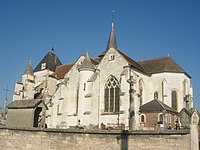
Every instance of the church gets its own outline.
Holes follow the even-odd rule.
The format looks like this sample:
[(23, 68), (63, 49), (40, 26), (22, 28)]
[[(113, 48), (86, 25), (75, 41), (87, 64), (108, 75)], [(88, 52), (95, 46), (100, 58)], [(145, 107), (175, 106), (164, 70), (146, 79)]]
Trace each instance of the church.
[[(53, 48), (43, 58), (33, 70), (31, 60), (28, 64), (22, 76), (22, 81), (15, 84), (15, 89), (13, 97), (13, 101), (8, 107), (8, 119), (12, 114), (12, 110), (16, 114), (19, 109), (16, 109), (19, 105), (24, 108), (29, 108), (28, 105), (32, 104), (31, 110), (36, 113), (32, 116), (34, 123), (34, 127), (45, 126), (49, 128), (59, 128), (63, 129), (70, 128), (105, 129), (147, 130), (153, 130), (157, 128), (176, 128), (178, 124), (181, 127), (181, 122), (180, 111), (193, 109), (193, 89), (191, 83), (191, 76), (186, 72), (169, 56), (160, 57), (146, 60), (136, 61), (122, 51), (118, 48), (116, 39), (114, 21), (112, 21), (110, 34), (109, 35), (107, 46), (98, 56), (91, 58), (88, 52), (82, 55), (73, 62), (68, 64), (62, 64), (55, 52)], [(11, 126), (13, 122), (8, 121)], [(39, 105), (42, 108), (38, 109)], [(34, 103), (36, 101), (39, 103)]]

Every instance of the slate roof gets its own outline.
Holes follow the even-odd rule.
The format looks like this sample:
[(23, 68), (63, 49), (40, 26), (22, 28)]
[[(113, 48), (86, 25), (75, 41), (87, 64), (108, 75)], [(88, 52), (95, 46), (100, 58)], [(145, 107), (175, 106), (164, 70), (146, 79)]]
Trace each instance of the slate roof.
[(71, 68), (73, 67), (74, 63), (70, 63), (72, 64), (68, 64), (57, 66), (55, 71), (55, 75), (57, 79), (63, 79), (66, 73), (68, 73)]
[(79, 69), (87, 69), (94, 70), (95, 68), (90, 58), (89, 57), (88, 52), (85, 56), (85, 57)]
[(32, 64), (31, 60), (30, 60), (27, 66), (25, 72), (24, 70), (24, 75), (30, 75), (34, 76), (32, 65)]
[(34, 70), (34, 72), (41, 71), (41, 64), (46, 63), (46, 68), (44, 69), (48, 69), (52, 71), (56, 71), (55, 70), (57, 66), (62, 65), (62, 64), (57, 55), (55, 54), (53, 48), (52, 50), (48, 52), (45, 56), (36, 67)]
[(111, 49), (109, 48), (113, 48), (117, 49), (117, 45), (115, 33), (114, 28), (114, 21), (112, 21), (112, 26), (108, 41), (106, 50)]
[(164, 110), (169, 112), (176, 113), (177, 113), (176, 110), (173, 109), (159, 100), (155, 99), (141, 106), (139, 111), (142, 112), (163, 112)]
[(144, 70), (150, 74), (154, 74), (164, 72), (178, 73), (182, 73), (186, 74), (189, 78), (190, 76), (173, 60), (170, 56), (167, 56), (163, 57), (157, 58), (146, 60), (140, 61), (138, 62)]
[(18, 100), (14, 101), (8, 105), (8, 109), (13, 109), (28, 108), (34, 108), (42, 102), (42, 100), (32, 99), (30, 100)]

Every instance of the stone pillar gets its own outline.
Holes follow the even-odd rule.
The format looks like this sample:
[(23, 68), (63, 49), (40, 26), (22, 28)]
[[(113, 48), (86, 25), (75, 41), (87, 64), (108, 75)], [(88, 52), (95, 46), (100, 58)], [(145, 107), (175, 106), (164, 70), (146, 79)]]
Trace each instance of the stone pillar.
[(199, 121), (199, 117), (196, 108), (192, 115), (191, 120), (191, 124), (190, 126), (191, 130), (190, 128), (191, 142), (191, 150), (199, 150), (199, 135), (198, 130), (199, 126), (198, 125)]
[(130, 98), (129, 96), (129, 130), (132, 130), (134, 128), (135, 122), (135, 108), (134, 104), (135, 106), (134, 99), (134, 91), (133, 87), (135, 82), (136, 84), (136, 82), (133, 78), (133, 76), (130, 76), (130, 80), (129, 78), (127, 81), (130, 85), (129, 94)]

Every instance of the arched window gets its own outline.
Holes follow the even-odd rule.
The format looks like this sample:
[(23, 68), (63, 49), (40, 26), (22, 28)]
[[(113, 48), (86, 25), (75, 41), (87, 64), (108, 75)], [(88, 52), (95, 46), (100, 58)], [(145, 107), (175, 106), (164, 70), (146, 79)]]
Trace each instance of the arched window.
[(163, 119), (163, 114), (159, 114), (158, 121), (160, 124), (163, 124), (164, 118)]
[(140, 107), (143, 103), (143, 82), (141, 78), (139, 81), (139, 101)]
[(167, 81), (164, 79), (162, 82), (162, 102), (165, 102), (165, 98), (167, 95), (167, 86), (166, 88), (167, 84)]
[(78, 82), (77, 87), (76, 92), (77, 90), (76, 95), (76, 114), (78, 114), (78, 110), (79, 100), (79, 84)]
[(183, 94), (184, 96), (187, 95), (187, 82), (186, 78), (183, 82)]
[(107, 112), (119, 112), (119, 96), (120, 98), (119, 94), (120, 92), (119, 83), (115, 77), (111, 76), (110, 77), (107, 81), (105, 86), (104, 97), (105, 104), (104, 111)]
[(158, 92), (156, 92), (158, 91), (154, 92), (154, 99), (158, 99)]
[(141, 123), (145, 123), (145, 116), (146, 115), (142, 114), (140, 120)]
[(171, 123), (171, 115), (169, 113), (168, 118), (168, 123)]
[(176, 110), (177, 110), (177, 93), (174, 89), (171, 94), (171, 100), (172, 108)]

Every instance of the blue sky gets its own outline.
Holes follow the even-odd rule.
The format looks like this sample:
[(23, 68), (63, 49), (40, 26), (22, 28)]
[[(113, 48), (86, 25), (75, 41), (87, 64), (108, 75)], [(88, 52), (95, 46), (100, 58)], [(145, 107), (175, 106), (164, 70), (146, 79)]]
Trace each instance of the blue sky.
[(29, 60), (31, 59), (33, 63), (34, 68), (48, 51), (53, 47), (63, 64), (75, 61), (81, 54), (88, 52), (91, 57), (95, 57), (105, 50), (109, 34), (111, 28), (112, 10), (115, 10), (115, 30), (119, 49), (137, 61), (140, 60), (170, 55), (192, 78), (194, 92), (195, 106), (200, 108), (200, 56), (200, 1), (198, 0), (108, 0), (18, 0), (0, 0), (0, 45), (1, 57), (0, 62), (1, 66), (0, 81), (0, 103), (2, 108), (3, 99), (5, 94), (5, 90), (7, 83), (10, 91), (8, 98), (11, 103), (15, 80), (21, 81), (21, 76), (24, 71)]

